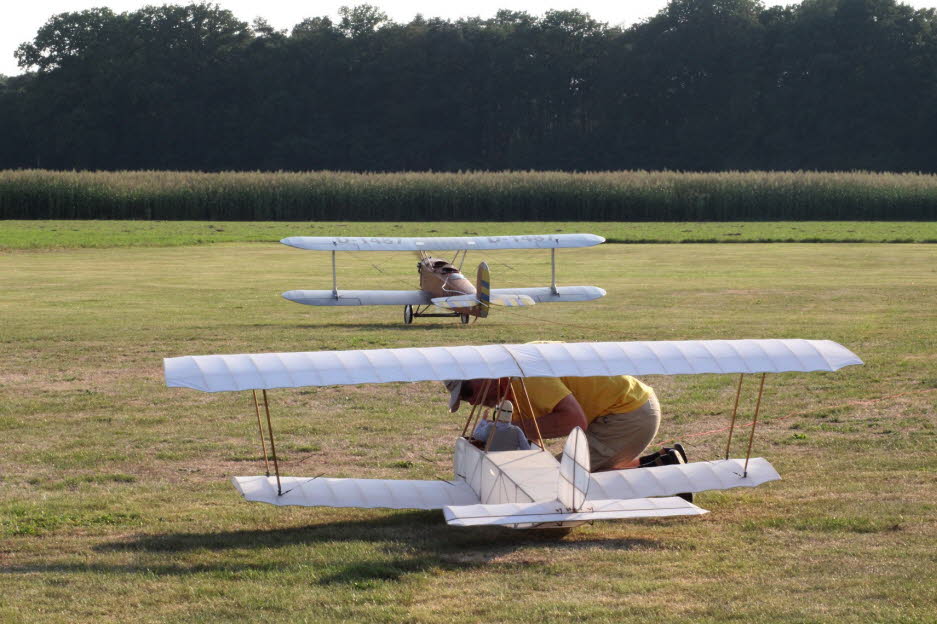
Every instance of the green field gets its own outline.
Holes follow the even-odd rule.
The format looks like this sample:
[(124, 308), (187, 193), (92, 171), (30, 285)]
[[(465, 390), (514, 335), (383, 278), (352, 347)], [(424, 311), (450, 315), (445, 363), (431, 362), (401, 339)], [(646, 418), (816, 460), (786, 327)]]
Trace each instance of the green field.
[(422, 223), (356, 222), (260, 222), (148, 221), (10, 221), (0, 221), (0, 250), (125, 247), (136, 246), (174, 246), (229, 242), (274, 242), (288, 236), (457, 236), (576, 232), (595, 233), (614, 243), (807, 242), (868, 242), (937, 243), (937, 221), (917, 222), (848, 221), (830, 222), (686, 222), (662, 223), (636, 222), (537, 222), (457, 222), (435, 223), (428, 227)]
[(642, 170), (586, 172), (536, 171), (497, 171), (362, 173), (335, 171), (284, 172), (100, 171), (0, 170), (0, 219), (102, 219), (260, 221), (396, 221), (418, 223), (445, 221), (602, 221), (606, 222), (883, 220), (932, 221), (937, 217), (937, 176), (931, 174), (862, 172), (760, 171), (691, 172)]
[[(404, 327), (399, 307), (313, 309), (284, 301), (278, 293), (295, 288), (329, 288), (332, 279), (328, 256), (260, 242), (190, 246), (108, 247), (112, 244), (186, 245), (199, 231), (157, 227), (146, 235), (119, 221), (79, 230), (60, 245), (45, 237), (34, 251), (9, 231), (22, 225), (0, 221), (6, 249), (0, 256), (0, 617), (2, 622), (584, 622), (933, 622), (937, 603), (937, 350), (937, 259), (933, 245), (838, 244), (612, 245), (558, 252), (558, 283), (601, 285), (610, 295), (596, 302), (506, 311), (465, 327), (447, 319), (422, 319)], [(785, 479), (753, 489), (701, 494), (696, 502), (713, 513), (698, 518), (596, 523), (555, 541), (507, 529), (449, 529), (438, 512), (337, 509), (280, 509), (243, 502), (226, 479), (263, 471), (250, 393), (207, 394), (164, 387), (161, 358), (177, 355), (494, 343), (536, 340), (650, 340), (754, 337), (829, 338), (854, 350), (867, 364), (835, 372), (769, 376), (754, 454), (769, 458)], [(284, 474), (426, 479), (451, 476), (451, 446), (463, 423), (447, 414), (440, 383), (272, 390), (272, 414)], [(664, 405), (661, 439), (681, 438), (693, 459), (717, 458), (724, 447), (724, 435), (697, 435), (728, 424), (736, 376), (648, 377)], [(406, 254), (340, 254), (339, 286), (360, 288), (413, 288), (415, 260)], [(546, 285), (551, 277), (548, 252), (487, 252), (495, 286)], [(281, 224), (238, 224), (238, 237), (260, 229), (264, 241), (290, 234), (325, 234)], [(127, 239), (113, 241), (105, 227), (130, 227)], [(100, 249), (67, 249), (83, 239), (102, 241)], [(756, 380), (750, 378), (743, 408), (750, 415)], [(464, 233), (444, 225), (430, 225), (439, 234)]]

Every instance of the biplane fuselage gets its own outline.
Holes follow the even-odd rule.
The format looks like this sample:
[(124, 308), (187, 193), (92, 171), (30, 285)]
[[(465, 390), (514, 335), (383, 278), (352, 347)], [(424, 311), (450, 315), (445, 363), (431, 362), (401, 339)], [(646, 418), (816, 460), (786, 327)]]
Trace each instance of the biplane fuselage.
[[(442, 298), (463, 295), (475, 295), (477, 291), (475, 286), (464, 276), (460, 270), (447, 260), (435, 257), (424, 257), (417, 263), (420, 289), (432, 298)], [(471, 311), (471, 307), (460, 308), (456, 311)]]

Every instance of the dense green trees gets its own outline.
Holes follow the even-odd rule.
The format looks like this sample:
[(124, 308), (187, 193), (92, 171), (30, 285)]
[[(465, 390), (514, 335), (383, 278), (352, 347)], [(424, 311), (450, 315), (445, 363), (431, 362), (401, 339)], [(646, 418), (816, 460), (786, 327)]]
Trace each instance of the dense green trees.
[(377, 170), (542, 169), (576, 170), (621, 169), (852, 169), (937, 171), (937, 17), (934, 10), (916, 10), (892, 0), (805, 0), (799, 5), (769, 8), (757, 0), (673, 0), (656, 16), (629, 29), (611, 28), (578, 11), (550, 11), (540, 17), (504, 10), (492, 18), (451, 21), (419, 17), (404, 25), (393, 22), (375, 6), (344, 8), (337, 23), (325, 17), (306, 18), (289, 32), (278, 32), (260, 19), (251, 26), (213, 4), (151, 7), (120, 14), (100, 8), (55, 16), (16, 52), (28, 75), (0, 80), (0, 168)]

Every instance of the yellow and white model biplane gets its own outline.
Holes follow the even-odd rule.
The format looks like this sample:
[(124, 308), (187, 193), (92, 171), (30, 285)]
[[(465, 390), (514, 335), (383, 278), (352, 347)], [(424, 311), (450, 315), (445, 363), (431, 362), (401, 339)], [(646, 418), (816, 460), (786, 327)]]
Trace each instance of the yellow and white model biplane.
[[(507, 306), (528, 306), (540, 303), (589, 301), (604, 296), (605, 290), (592, 286), (557, 286), (555, 253), (558, 248), (588, 247), (600, 244), (606, 239), (592, 234), (554, 234), (511, 236), (398, 238), (372, 237), (290, 237), (280, 240), (284, 244), (304, 250), (332, 251), (333, 290), (293, 290), (282, 293), (284, 298), (301, 304), (325, 306), (404, 305), (404, 323), (409, 324), (417, 317), (459, 317), (462, 323), (468, 323), (471, 317), (484, 318), (492, 305)], [(420, 290), (339, 290), (337, 284), (336, 251), (416, 251), (420, 259), (417, 265), (420, 281)], [(461, 273), (461, 267), (469, 250), (504, 250), (508, 249), (550, 249), (552, 278), (550, 287), (536, 287), (491, 289), (489, 266), (483, 262), (479, 266), (475, 285)], [(451, 261), (430, 255), (433, 250), (456, 250)], [(448, 311), (444, 313), (428, 311), (434, 306)]]
[[(781, 478), (767, 460), (750, 456), (766, 373), (828, 371), (863, 363), (855, 354), (833, 341), (778, 339), (774, 340), (735, 340), (524, 344), (174, 357), (163, 360), (167, 385), (210, 392), (252, 390), (266, 472), (263, 476), (233, 476), (234, 487), (248, 500), (280, 505), (443, 510), (447, 522), (454, 526), (505, 525), (517, 528), (562, 528), (600, 519), (695, 515), (707, 512), (674, 494), (754, 486)], [(532, 450), (486, 451), (489, 440), (474, 440), (467, 433), (486, 408), (473, 408), (455, 445), (454, 476), (451, 480), (386, 480), (281, 476), (276, 454), (267, 391), (276, 388), (459, 379), (517, 378), (525, 395), (524, 378), (538, 377), (699, 374), (704, 373), (761, 374), (761, 382), (745, 458), (728, 458), (736, 416), (734, 409), (725, 459), (655, 467), (589, 473), (588, 446), (583, 432), (577, 428), (569, 435), (560, 462), (545, 450), (541, 439)], [(268, 432), (263, 431), (256, 390), (261, 391)], [(270, 474), (266, 440), (271, 451), (274, 475)]]

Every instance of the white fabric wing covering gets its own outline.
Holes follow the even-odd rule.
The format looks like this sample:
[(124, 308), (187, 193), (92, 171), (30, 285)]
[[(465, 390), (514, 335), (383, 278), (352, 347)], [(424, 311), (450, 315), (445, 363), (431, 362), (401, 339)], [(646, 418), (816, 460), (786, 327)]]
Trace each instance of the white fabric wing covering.
[(373, 251), (472, 250), (576, 248), (593, 246), (605, 242), (605, 238), (591, 234), (553, 234), (546, 235), (489, 236), (477, 237), (309, 237), (300, 236), (284, 238), (280, 242), (286, 245), (307, 250), (332, 251)]
[(511, 294), (528, 296), (537, 303), (572, 302), (590, 301), (603, 297), (607, 294), (604, 289), (593, 286), (558, 286), (555, 293), (551, 287), (527, 287), (496, 289), (491, 290), (492, 298), (496, 295), (511, 295)]
[(744, 471), (745, 459), (732, 459), (707, 462), (694, 462), (686, 464), (592, 473), (587, 499), (627, 499), (660, 496), (670, 496), (683, 492), (696, 492), (731, 489), (738, 487), (754, 487), (769, 481), (780, 480), (780, 476), (769, 462), (762, 458), (752, 458), (748, 464), (747, 475)]
[(283, 494), (278, 496), (276, 477), (252, 476), (248, 477), (233, 477), (232, 482), (245, 499), (252, 502), (263, 502), (279, 506), (308, 506), (409, 509), (440, 509), (448, 505), (470, 505), (480, 500), (464, 481), (377, 480), (371, 479), (281, 477), (280, 484)]
[(312, 386), (508, 377), (542, 377), (675, 374), (835, 371), (845, 366), (863, 364), (856, 355), (841, 345), (827, 340), (765, 339), (761, 340), (733, 340), (561, 343), (439, 347), (232, 355), (187, 356), (164, 359), (165, 378), (168, 387), (186, 387), (208, 392)]
[(282, 293), (282, 297), (290, 301), (306, 305), (325, 306), (352, 306), (375, 305), (423, 305), (430, 303), (430, 296), (422, 290), (401, 291), (338, 290), (338, 297), (330, 290), (291, 290)]

